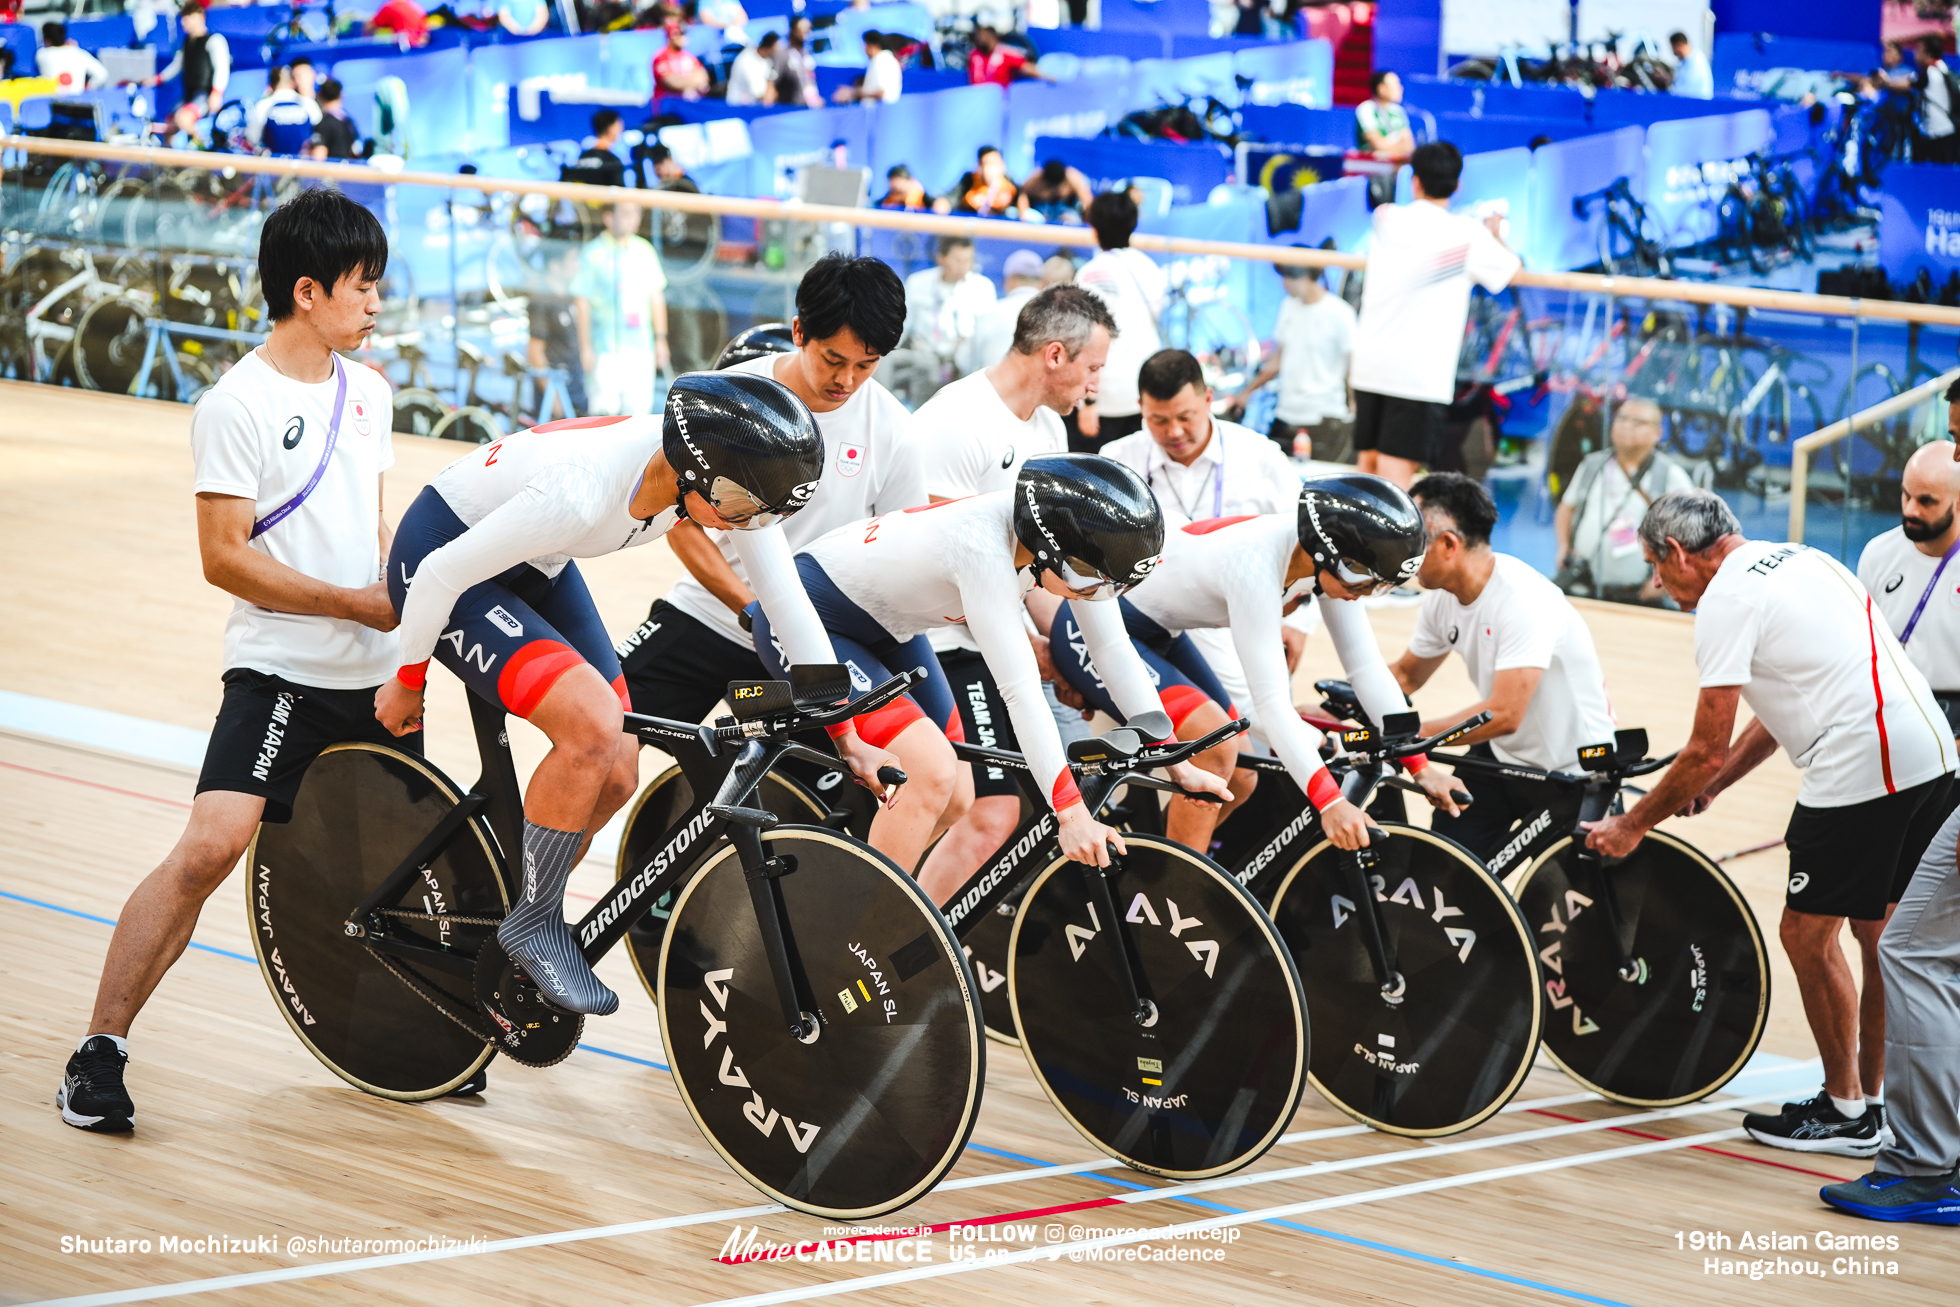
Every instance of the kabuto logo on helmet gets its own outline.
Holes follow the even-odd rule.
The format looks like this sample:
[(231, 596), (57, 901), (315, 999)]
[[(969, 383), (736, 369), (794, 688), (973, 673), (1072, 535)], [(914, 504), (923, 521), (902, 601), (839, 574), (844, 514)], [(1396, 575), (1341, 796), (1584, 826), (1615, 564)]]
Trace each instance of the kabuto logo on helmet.
[(813, 496), (819, 485), (818, 481), (813, 480), (799, 484), (790, 491), (786, 508), (793, 511), (806, 505)]
[(1031, 483), (1025, 483), (1021, 487), (1031, 519), (1044, 540), (1049, 545), (1049, 551), (1038, 551), (1042, 560), (1059, 562), (1063, 553), (1062, 547), (1053, 533), (1042, 518), (1041, 508), (1036, 495), (1035, 486)]
[[(689, 430), (682, 391), (677, 388), (670, 392), (670, 404), (674, 421), (681, 441), (695, 461), (701, 473), (705, 473), (708, 463), (706, 456), (692, 438)], [(696, 469), (689, 469), (685, 471), (689, 479), (695, 479), (697, 475)]]

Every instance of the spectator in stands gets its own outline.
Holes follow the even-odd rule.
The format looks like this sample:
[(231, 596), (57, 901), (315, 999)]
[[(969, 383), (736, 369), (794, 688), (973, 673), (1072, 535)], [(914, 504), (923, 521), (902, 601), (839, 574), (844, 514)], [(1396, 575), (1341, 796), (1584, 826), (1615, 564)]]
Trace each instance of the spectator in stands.
[(228, 84), (231, 64), (228, 45), (224, 35), (208, 31), (204, 0), (185, 0), (179, 18), (183, 39), (171, 62), (149, 82), (153, 87), (182, 75), (182, 101), (172, 116), (172, 133), (189, 134), (197, 121), (220, 108)]
[(363, 31), (369, 35), (384, 32), (393, 34), (398, 41), (417, 47), (425, 45), (428, 40), (428, 17), (426, 11), (412, 0), (385, 0), (381, 6), (364, 25)]
[(363, 147), (357, 129), (347, 114), (343, 100), (343, 87), (339, 81), (330, 78), (320, 84), (318, 98), (321, 116), (315, 130), (325, 148), (327, 158), (342, 160), (362, 157)]
[(1005, 357), (1013, 341), (1021, 308), (1043, 288), (1043, 261), (1035, 251), (1020, 249), (1009, 254), (1002, 265), (1002, 293), (998, 299), (976, 315), (973, 333), (957, 350), (955, 360), (961, 374), (966, 375), (991, 367)]
[(1288, 295), (1280, 307), (1274, 331), (1272, 354), (1231, 404), (1231, 415), (1241, 415), (1251, 394), (1276, 377), (1280, 382), (1275, 414), (1267, 435), (1286, 453), (1337, 463), (1353, 463), (1352, 399), (1348, 381), (1357, 317), (1345, 300), (1326, 291), (1318, 268), (1287, 264), (1276, 266)]
[(1005, 87), (1017, 79), (1035, 79), (1053, 82), (1054, 78), (1044, 73), (1019, 49), (1002, 42), (998, 31), (992, 26), (983, 24), (975, 28), (973, 34), (973, 50), (969, 55), (967, 67), (970, 85), (978, 85), (990, 83)]
[(1042, 289), (1054, 285), (1073, 284), (1076, 276), (1076, 267), (1072, 259), (1064, 253), (1058, 252), (1047, 259), (1042, 266)]
[(625, 186), (625, 164), (615, 151), (624, 134), (625, 124), (618, 111), (608, 108), (595, 111), (591, 117), (592, 143), (584, 148), (572, 166), (579, 181), (598, 185)]
[(322, 116), (322, 112), (316, 101), (300, 96), (294, 86), (290, 68), (280, 67), (274, 69), (269, 80), (269, 92), (249, 110), (245, 135), (254, 147), (265, 153), (296, 156), (304, 150)]
[(1087, 206), (1094, 198), (1093, 189), (1085, 174), (1057, 159), (1050, 159), (1021, 185), (1023, 218), (1035, 212), (1044, 220), (1080, 226)]
[(309, 57), (301, 56), (294, 59), (289, 66), (294, 91), (304, 99), (311, 101), (317, 100), (317, 88), (318, 82), (317, 71)]
[(1086, 216), (1096, 235), (1100, 251), (1078, 272), (1076, 283), (1103, 299), (1120, 329), (1102, 376), (1096, 404), (1081, 409), (1077, 427), (1071, 433), (1071, 449), (1093, 453), (1099, 443), (1141, 431), (1143, 423), (1138, 397), (1138, 372), (1144, 361), (1163, 347), (1157, 326), (1166, 302), (1168, 284), (1162, 269), (1151, 258), (1129, 246), (1139, 219), (1136, 202), (1128, 191), (1110, 191), (1094, 197)]
[(778, 33), (770, 31), (751, 47), (743, 49), (731, 63), (726, 92), (726, 103), (733, 107), (774, 106), (778, 99), (774, 61), (779, 41)]
[(840, 87), (833, 97), (837, 103), (896, 103), (902, 93), (902, 70), (896, 57), (887, 46), (886, 37), (874, 30), (866, 30), (862, 39), (868, 63), (866, 72), (856, 85)]
[(1555, 581), (1568, 594), (1664, 607), (1671, 606), (1643, 554), (1637, 529), (1649, 506), (1665, 493), (1694, 487), (1689, 472), (1658, 448), (1663, 434), (1663, 414), (1654, 399), (1630, 396), (1615, 412), (1610, 432), (1611, 448), (1590, 453), (1577, 466), (1555, 513)]
[(1370, 98), (1355, 108), (1356, 147), (1397, 162), (1408, 160), (1416, 147), (1407, 112), (1402, 106), (1403, 88), (1397, 73), (1377, 70), (1370, 79)]
[(937, 240), (934, 267), (923, 269), (905, 278), (906, 322), (900, 345), (880, 366), (878, 377), (889, 388), (900, 392), (914, 409), (957, 374), (956, 359), (963, 343), (973, 335), (979, 315), (998, 298), (993, 282), (975, 270), (976, 255), (971, 238), (944, 235)]
[(637, 234), (643, 213), (637, 204), (619, 203), (608, 209), (606, 230), (583, 248), (571, 292), (587, 302), (593, 356), (589, 379), (592, 412), (606, 414), (644, 415), (651, 412), (656, 371), (669, 367), (666, 280), (658, 255), (648, 241)]
[(713, 81), (702, 62), (685, 48), (686, 20), (680, 9), (672, 5), (662, 5), (655, 12), (667, 38), (667, 45), (656, 54), (652, 62), (654, 89), (652, 111), (656, 116), (662, 113), (662, 103), (671, 98), (698, 101), (709, 89)]
[(887, 192), (876, 203), (877, 208), (913, 211), (922, 211), (931, 206), (931, 200), (923, 186), (904, 164), (897, 164), (887, 170)]
[(953, 191), (953, 206), (958, 212), (986, 217), (1013, 215), (1018, 217), (1024, 210), (1019, 187), (1008, 177), (1004, 160), (998, 148), (988, 144), (978, 149), (975, 169), (963, 175)]
[(808, 47), (812, 21), (805, 17), (792, 18), (787, 39), (777, 47), (774, 57), (777, 103), (785, 105), (802, 105), (809, 108), (821, 108), (823, 103), (817, 86), (813, 56)]
[(557, 368), (564, 372), (572, 413), (539, 413), (539, 421), (582, 415), (589, 411), (584, 378), (595, 360), (592, 343), (590, 306), (586, 300), (561, 289), (574, 284), (579, 274), (580, 250), (568, 241), (548, 263), (544, 274), (528, 298), (529, 332), (526, 363), (533, 368)]
[(1701, 99), (1712, 99), (1714, 94), (1714, 82), (1712, 70), (1708, 57), (1694, 47), (1685, 32), (1676, 31), (1670, 35), (1669, 42), (1675, 62), (1670, 92), (1677, 96)]
[(666, 145), (656, 144), (651, 147), (648, 156), (653, 166), (656, 189), (676, 192), (700, 194), (699, 186), (686, 173), (683, 166)]
[(1914, 140), (1913, 161), (1923, 163), (1960, 163), (1960, 134), (1956, 134), (1956, 106), (1960, 104), (1960, 81), (1945, 64), (1943, 38), (1929, 33), (1920, 40), (1919, 73), (1915, 79), (1915, 91), (1918, 104), (1918, 125)]
[(1413, 200), (1410, 204), (1385, 204), (1373, 211), (1372, 239), (1351, 368), (1355, 405), (1355, 443), (1359, 468), (1409, 488), (1418, 465), (1434, 464), (1441, 453), (1444, 414), (1453, 398), (1472, 281), (1493, 292), (1504, 288), (1522, 265), (1497, 236), (1502, 219), (1494, 214), (1482, 221), (1448, 211), (1448, 199), (1457, 189), (1463, 163), (1459, 150), (1447, 141), (1420, 145), (1411, 156)]
[(1236, 11), (1236, 21), (1233, 31), (1233, 36), (1257, 38), (1264, 36), (1265, 30), (1264, 23), (1266, 8), (1264, 0), (1234, 0)]
[(42, 23), (41, 31), (42, 47), (34, 55), (39, 76), (56, 81), (63, 92), (83, 90), (108, 84), (109, 78), (107, 70), (94, 55), (83, 49), (69, 38), (65, 24), (56, 21)]

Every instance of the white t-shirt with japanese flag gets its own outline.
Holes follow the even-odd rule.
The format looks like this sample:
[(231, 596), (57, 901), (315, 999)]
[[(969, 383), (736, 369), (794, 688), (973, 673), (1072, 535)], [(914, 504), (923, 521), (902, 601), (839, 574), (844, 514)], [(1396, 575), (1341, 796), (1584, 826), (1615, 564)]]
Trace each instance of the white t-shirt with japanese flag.
[[(806, 506), (781, 525), (792, 553), (838, 526), (928, 502), (923, 464), (911, 435), (912, 415), (880, 382), (867, 379), (840, 409), (814, 415), (826, 449), (826, 463), (816, 491)], [(746, 649), (752, 647), (752, 637), (742, 629), (735, 614), (691, 575), (685, 576), (666, 594), (666, 601)], [(735, 365), (726, 370), (780, 379), (779, 373), (793, 362), (792, 355), (770, 354)], [(736, 576), (747, 586), (750, 581), (727, 533), (711, 533)]]

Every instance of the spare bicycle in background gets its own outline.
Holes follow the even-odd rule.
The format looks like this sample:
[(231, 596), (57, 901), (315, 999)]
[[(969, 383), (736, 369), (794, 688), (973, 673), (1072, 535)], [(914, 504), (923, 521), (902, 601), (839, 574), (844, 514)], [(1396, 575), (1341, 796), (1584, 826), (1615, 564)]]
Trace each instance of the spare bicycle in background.
[(1597, 236), (1600, 270), (1607, 275), (1671, 278), (1674, 273), (1667, 232), (1633, 193), (1629, 179), (1623, 176), (1601, 190), (1573, 198), (1572, 211), (1577, 220), (1588, 220), (1596, 203), (1602, 211)]

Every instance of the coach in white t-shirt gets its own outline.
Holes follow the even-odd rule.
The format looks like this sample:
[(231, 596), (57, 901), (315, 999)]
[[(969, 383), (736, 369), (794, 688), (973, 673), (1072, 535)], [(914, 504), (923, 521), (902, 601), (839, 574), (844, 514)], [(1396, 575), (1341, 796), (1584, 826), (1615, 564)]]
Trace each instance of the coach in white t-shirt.
[[(1063, 416), (1096, 393), (1117, 326), (1101, 299), (1075, 286), (1054, 286), (1027, 299), (1016, 320), (1011, 345), (1000, 362), (944, 387), (914, 415), (914, 435), (925, 469), (926, 490), (934, 502), (1011, 489), (1026, 459), (1067, 449)], [(1021, 747), (998, 684), (971, 634), (962, 624), (930, 631), (929, 640), (954, 691), (967, 741), (983, 746), (1018, 751)], [(948, 830), (927, 863), (971, 870), (1000, 846), (1020, 822), (1020, 791), (1013, 775), (1002, 768), (973, 763), (975, 800), (964, 816)], [(1087, 736), (1080, 714), (1054, 700), (1054, 674), (1045, 639), (1030, 639), (1044, 676), (1044, 691), (1065, 740)]]
[[(1613, 741), (1614, 722), (1594, 642), (1580, 614), (1553, 584), (1522, 560), (1491, 550), (1488, 536), (1499, 518), (1495, 504), (1483, 485), (1459, 473), (1441, 473), (1422, 478), (1411, 491), (1422, 512), (1430, 541), (1416, 579), (1425, 592), (1408, 648), (1390, 667), (1406, 694), (1423, 687), (1452, 652), (1461, 656), (1480, 700), (1425, 723), (1424, 735), (1437, 733), (1479, 712), (1490, 711), (1492, 722), (1463, 738), (1473, 755), (1544, 770), (1576, 771), (1580, 748)], [(1538, 838), (1547, 844), (1572, 830), (1580, 797), (1546, 783), (1492, 775), (1466, 767), (1459, 772), (1476, 802), (1458, 817), (1436, 812), (1431, 828), (1456, 840), (1484, 860), (1503, 855), (1491, 870), (1500, 873), (1521, 862)], [(1513, 847), (1512, 824), (1548, 811), (1552, 819)]]
[[(792, 551), (840, 525), (927, 503), (923, 470), (911, 433), (912, 415), (872, 375), (903, 334), (906, 310), (905, 289), (895, 272), (880, 260), (831, 254), (815, 262), (799, 283), (791, 331), (797, 347), (792, 353), (764, 354), (728, 369), (774, 378), (813, 410), (828, 458), (816, 491), (806, 506), (782, 524)], [(712, 536), (691, 522), (681, 522), (666, 537), (688, 572), (616, 648), (636, 712), (699, 722), (721, 701), (730, 680), (771, 678), (756, 655), (743, 611), (756, 597), (726, 532)]]
[(1274, 417), (1266, 434), (1283, 452), (1335, 463), (1354, 462), (1352, 410), (1349, 378), (1357, 321), (1355, 310), (1343, 299), (1326, 291), (1318, 268), (1280, 263), (1276, 267), (1288, 294), (1279, 308), (1273, 334), (1273, 351), (1232, 402), (1232, 415), (1240, 416), (1252, 394), (1277, 377), (1279, 384)]
[(1100, 251), (1079, 270), (1075, 283), (1099, 296), (1109, 308), (1119, 330), (1096, 401), (1079, 423), (1086, 452), (1101, 452), (1100, 444), (1137, 432), (1142, 426), (1136, 375), (1143, 362), (1160, 348), (1159, 320), (1166, 304), (1168, 285), (1164, 272), (1149, 256), (1129, 246), (1140, 216), (1128, 191), (1112, 190), (1096, 196), (1088, 207), (1087, 220), (1095, 231)]
[(1407, 205), (1384, 205), (1376, 209), (1350, 377), (1355, 394), (1355, 445), (1359, 467), (1408, 488), (1419, 465), (1434, 463), (1441, 451), (1444, 412), (1453, 397), (1472, 283), (1494, 292), (1507, 286), (1520, 267), (1520, 260), (1497, 239), (1497, 218), (1482, 221), (1449, 212), (1448, 200), (1458, 187), (1463, 159), (1455, 146), (1444, 141), (1419, 146), (1411, 157), (1414, 200)]
[(1953, 441), (1935, 441), (1919, 448), (1906, 463), (1902, 481), (1902, 524), (1872, 539), (1861, 554), (1857, 575), (1910, 659), (1926, 677), (1951, 726), (1960, 727), (1960, 559), (1960, 517), (1956, 517), (1956, 501), (1960, 501), (1960, 473)]
[(126, 1037), (139, 1010), (188, 943), (203, 903), (231, 872), (262, 821), (286, 822), (307, 767), (329, 744), (364, 739), (420, 751), (420, 733), (394, 740), (373, 717), (374, 694), (398, 664), (394, 613), (380, 575), (390, 533), (381, 515), (381, 474), (392, 464), (390, 391), (378, 371), (341, 359), (371, 333), (381, 303), (375, 287), (389, 259), (385, 232), (371, 213), (335, 190), (307, 191), (269, 215), (262, 228), (258, 263), (273, 326), (267, 341), (235, 364), (200, 401), (191, 421), (198, 539), (205, 578), (235, 597), (225, 630), (223, 694), (185, 830), (171, 853), (128, 898), (110, 944), (87, 1037), (72, 1059), (57, 1100), (69, 1125), (101, 1131), (133, 1129), (135, 1109), (123, 1087)]
[[(1609, 857), (1627, 856), (1645, 832), (1673, 812), (1699, 812), (1781, 746), (1804, 773), (1787, 833), (1790, 873), (1780, 931), (1824, 1065), (1824, 1093), (1777, 1115), (1749, 1114), (1743, 1125), (1757, 1141), (1778, 1147), (1869, 1157), (1881, 1146), (1882, 1123), (1864, 1097), (1880, 1095), (1884, 1068), (1882, 984), (1876, 954), (1878, 937), (1927, 847), (1953, 806), (1954, 741), (1922, 673), (1908, 659), (1856, 577), (1827, 555), (1803, 546), (1746, 540), (1726, 503), (1708, 490), (1664, 494), (1648, 509), (1638, 532), (1667, 592), (1695, 616), (1696, 658), (1701, 686), (1692, 738), (1660, 782), (1629, 813), (1597, 823), (1587, 843)], [(1837, 941), (1847, 918), (1865, 956), (1866, 991), (1862, 1003)], [(1745, 699), (1756, 717), (1731, 744), (1738, 703)]]

